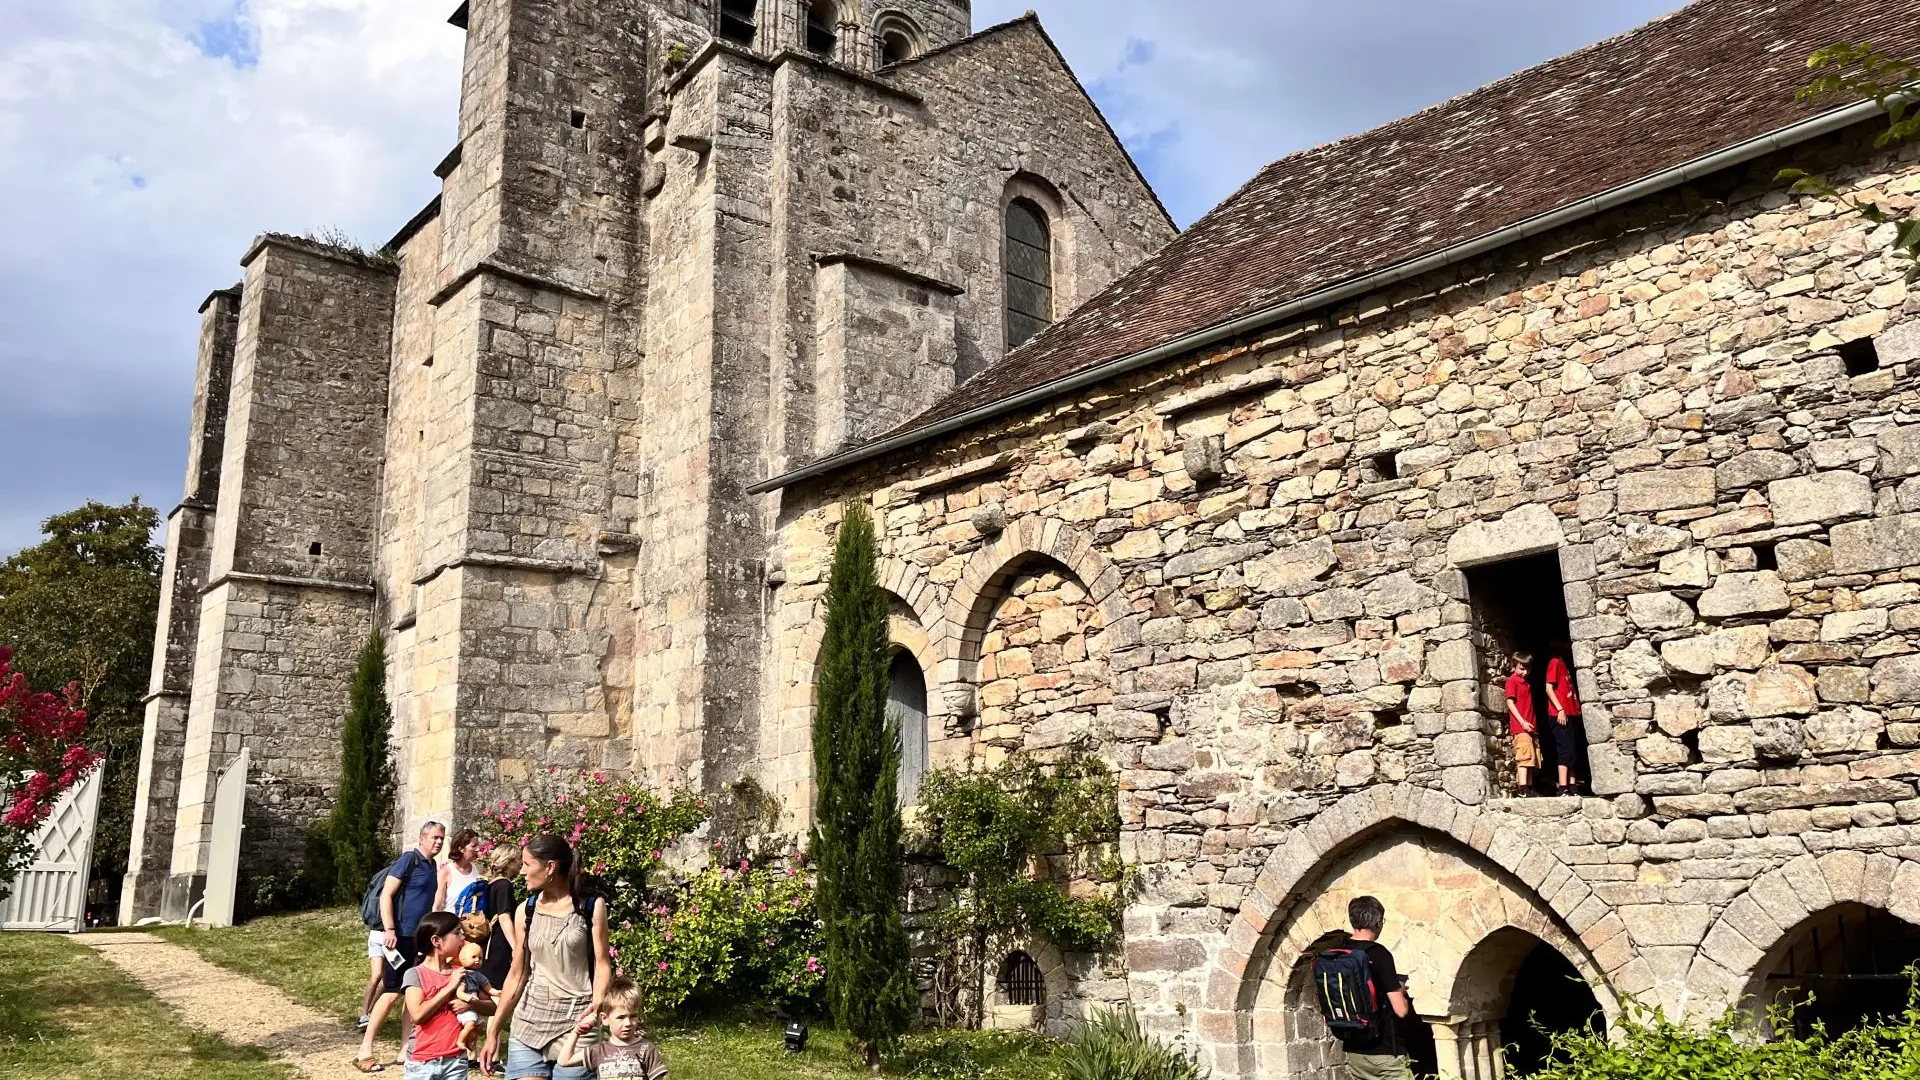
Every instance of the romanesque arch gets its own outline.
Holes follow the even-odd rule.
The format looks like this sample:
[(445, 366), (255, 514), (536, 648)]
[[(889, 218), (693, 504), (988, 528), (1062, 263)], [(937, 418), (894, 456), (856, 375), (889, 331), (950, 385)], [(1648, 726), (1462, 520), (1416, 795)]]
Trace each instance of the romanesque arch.
[[(1598, 994), (1611, 1019), (1617, 1006), (1612, 994), (1650, 983), (1634, 951), (1621, 918), (1549, 849), (1530, 840), (1525, 822), (1460, 803), (1443, 791), (1404, 784), (1355, 792), (1297, 830), (1269, 856), (1216, 957), (1208, 977), (1205, 1007), (1197, 1018), (1199, 1029), (1231, 1044), (1215, 1057), (1221, 1072), (1243, 1076), (1310, 1075), (1312, 1063), (1295, 1054), (1289, 1071), (1286, 1046), (1305, 1034), (1272, 987), (1287, 985), (1292, 958), (1309, 946), (1322, 927), (1309, 930), (1300, 921), (1330, 866), (1377, 837), (1400, 835), (1437, 837), (1526, 904), (1537, 919), (1516, 909), (1496, 925), (1486, 925), (1480, 937), (1511, 924), (1555, 945), (1607, 992)], [(1449, 991), (1428, 989), (1429, 1000), (1446, 1000)]]
[(1920, 863), (1880, 854), (1836, 850), (1820, 856), (1804, 855), (1758, 877), (1734, 899), (1709, 929), (1688, 977), (1686, 1015), (1713, 1016), (1731, 1004), (1742, 1003), (1761, 1011), (1769, 998), (1767, 978), (1810, 926), (1846, 907), (1881, 913), (1920, 927)]
[(945, 651), (952, 663), (942, 676), (950, 698), (974, 697), (977, 741), (992, 749), (1057, 745), (1092, 722), (1093, 692), (1104, 688), (1108, 677), (1103, 644), (1108, 628), (1132, 613), (1118, 589), (1119, 577), (1095, 551), (1089, 538), (1069, 527), (1035, 517), (1016, 522), (973, 555), (948, 599), (946, 619), (952, 638)]

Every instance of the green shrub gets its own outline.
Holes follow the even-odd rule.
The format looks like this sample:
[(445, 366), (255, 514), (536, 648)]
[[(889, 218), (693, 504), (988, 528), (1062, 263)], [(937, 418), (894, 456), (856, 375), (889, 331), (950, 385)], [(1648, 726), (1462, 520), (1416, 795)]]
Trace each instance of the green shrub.
[(1661, 1010), (1628, 1000), (1611, 1036), (1580, 1032), (1554, 1035), (1554, 1060), (1531, 1080), (1909, 1080), (1920, 1075), (1920, 985), (1918, 981), (1903, 1016), (1831, 1036), (1818, 1024), (1804, 1037), (1797, 1034), (1790, 1010), (1775, 1010), (1766, 1026), (1731, 1011), (1704, 1028), (1670, 1021)]
[(1091, 1018), (1077, 1028), (1058, 1054), (1065, 1080), (1205, 1080), (1210, 1072), (1193, 1057), (1148, 1035), (1132, 1010), (1096, 1008)]
[(356, 903), (375, 872), (393, 859), (388, 839), (396, 797), (396, 777), (391, 751), (392, 715), (385, 688), (386, 659), (384, 637), (377, 629), (369, 636), (358, 656), (343, 728), (341, 768), (337, 799), (327, 824), (334, 880), (328, 890), (335, 902)]
[(933, 1028), (908, 1034), (887, 1064), (890, 1071), (920, 1080), (1047, 1080), (1058, 1075), (1059, 1043), (1027, 1031), (969, 1031), (946, 1028)]
[(825, 950), (816, 913), (813, 876), (797, 854), (767, 865), (712, 866), (689, 881), (669, 899), (660, 899), (637, 918), (616, 924), (611, 938), (618, 965), (648, 992), (649, 1011), (671, 1011), (689, 1004), (712, 1006), (749, 1001), (776, 1004), (794, 1012), (817, 1012), (823, 986)]

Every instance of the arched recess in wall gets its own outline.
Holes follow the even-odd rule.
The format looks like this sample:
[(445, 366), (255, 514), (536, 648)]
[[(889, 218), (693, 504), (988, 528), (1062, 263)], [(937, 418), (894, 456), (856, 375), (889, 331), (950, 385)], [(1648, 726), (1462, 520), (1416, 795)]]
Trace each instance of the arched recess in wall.
[(1345, 797), (1290, 834), (1267, 858), (1238, 914), (1229, 925), (1223, 947), (1215, 950), (1200, 1008), (1193, 1010), (1198, 1031), (1231, 1032), (1231, 1037), (1208, 1040), (1217, 1076), (1248, 1078), (1263, 1076), (1256, 1067), (1263, 1044), (1270, 1053), (1279, 1045), (1274, 1035), (1283, 1030), (1284, 1010), (1256, 1008), (1271, 969), (1277, 928), (1298, 906), (1304, 891), (1330, 859), (1380, 831), (1412, 827), (1451, 838), (1530, 890), (1595, 961), (1608, 987), (1639, 992), (1652, 985), (1651, 970), (1638, 956), (1621, 917), (1550, 850), (1530, 841), (1525, 824), (1459, 802), (1443, 790), (1403, 784), (1374, 786)]
[(1014, 523), (971, 557), (947, 604), (947, 623), (955, 635), (942, 681), (947, 685), (973, 691), (977, 742), (1003, 750), (1059, 747), (1089, 729), (1094, 710), (1109, 682), (1103, 635), (1131, 612), (1118, 590), (1120, 576), (1096, 553), (1089, 538), (1064, 524), (1035, 516)]
[(1895, 980), (1881, 978), (1890, 966), (1920, 957), (1920, 863), (1856, 851), (1837, 851), (1818, 856), (1803, 855), (1755, 879), (1741, 895), (1733, 899), (1707, 932), (1688, 980), (1698, 998), (1686, 1010), (1687, 1016), (1713, 1016), (1729, 1004), (1742, 1003), (1759, 1019), (1766, 1006), (1782, 995), (1798, 998), (1811, 990), (1817, 1001), (1812, 1015), (1827, 1019), (1835, 1032), (1884, 1007)]
[(758, 28), (758, 0), (720, 0), (716, 16), (717, 22), (716, 30), (721, 39), (749, 48), (754, 45)]
[(1006, 185), (1001, 199), (1002, 259), (1001, 299), (1005, 349), (1012, 350), (1068, 313), (1077, 304), (1072, 243), (1065, 202), (1054, 184), (1033, 173), (1017, 172)]
[(807, 51), (818, 56), (831, 59), (837, 56), (844, 15), (840, 0), (807, 0), (804, 9), (802, 32), (802, 41)]
[(878, 13), (873, 22), (873, 39), (876, 67), (884, 67), (914, 58), (926, 50), (925, 37), (916, 23), (903, 12), (889, 10)]
[[(1299, 885), (1257, 949), (1248, 970), (1241, 1029), (1249, 1036), (1242, 1055), (1253, 1076), (1303, 1080), (1334, 1080), (1343, 1062), (1337, 1043), (1328, 1037), (1311, 984), (1311, 958), (1331, 940), (1330, 933), (1348, 925), (1347, 903), (1357, 895), (1376, 895), (1388, 909), (1381, 942), (1393, 951), (1417, 1016), (1399, 1024), (1419, 1073), (1497, 1080), (1503, 1036), (1520, 1027), (1513, 1014), (1515, 984), (1569, 971), (1601, 990), (1596, 995), (1579, 986), (1567, 986), (1566, 994), (1588, 999), (1587, 1006), (1611, 1016), (1618, 1006), (1593, 955), (1536, 891), (1476, 850), (1449, 835), (1403, 822), (1375, 828), (1328, 854)], [(1575, 1026), (1589, 1019), (1578, 1007)]]

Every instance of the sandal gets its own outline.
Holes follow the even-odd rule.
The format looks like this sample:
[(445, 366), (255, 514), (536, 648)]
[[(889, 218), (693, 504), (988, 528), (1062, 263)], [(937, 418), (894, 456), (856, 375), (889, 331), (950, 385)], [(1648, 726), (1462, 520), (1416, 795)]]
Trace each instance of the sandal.
[(370, 1074), (383, 1072), (387, 1066), (378, 1062), (372, 1057), (356, 1058), (353, 1063), (356, 1070), (364, 1074)]

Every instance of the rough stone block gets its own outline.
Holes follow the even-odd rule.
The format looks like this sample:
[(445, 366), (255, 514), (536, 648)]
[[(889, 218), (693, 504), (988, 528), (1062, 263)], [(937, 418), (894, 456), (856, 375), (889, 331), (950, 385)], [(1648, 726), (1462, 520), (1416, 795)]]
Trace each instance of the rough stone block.
[(1465, 638), (1440, 643), (1431, 650), (1427, 664), (1428, 675), (1433, 681), (1443, 683), (1474, 679), (1478, 675), (1471, 643)]
[(1660, 647), (1660, 656), (1667, 665), (1676, 671), (1688, 674), (1704, 676), (1712, 674), (1715, 669), (1713, 643), (1708, 636), (1663, 641)]
[(1887, 477), (1900, 477), (1920, 474), (1920, 424), (1908, 424), (1882, 431), (1877, 437), (1880, 461), (1880, 475)]
[(1714, 469), (1716, 484), (1723, 491), (1735, 491), (1790, 477), (1800, 470), (1792, 455), (1770, 450), (1752, 450), (1735, 456)]
[(1695, 618), (1693, 610), (1685, 601), (1671, 593), (1663, 592), (1635, 594), (1627, 598), (1629, 616), (1642, 630), (1672, 629), (1691, 625)]
[(1718, 619), (1746, 616), (1781, 614), (1790, 610), (1790, 599), (1778, 574), (1772, 571), (1722, 573), (1716, 580), (1713, 586), (1701, 595), (1698, 602), (1699, 613), (1704, 617)]
[[(1309, 542), (1280, 549), (1249, 564), (1242, 571), (1248, 587), (1259, 593), (1296, 587), (1319, 578), (1337, 564), (1331, 540), (1323, 537)], [(1167, 577), (1176, 576), (1169, 570)]]
[(1832, 471), (1807, 476), (1777, 480), (1768, 484), (1768, 501), (1777, 526), (1836, 521), (1847, 518), (1866, 516), (1872, 512), (1873, 494), (1871, 482), (1858, 472)]
[(1666, 677), (1666, 668), (1660, 657), (1645, 639), (1637, 639), (1613, 655), (1610, 662), (1614, 680), (1624, 686), (1643, 689)]
[(1455, 567), (1469, 567), (1554, 550), (1564, 543), (1565, 533), (1558, 519), (1549, 507), (1538, 504), (1526, 504), (1511, 511), (1498, 520), (1471, 522), (1457, 530), (1449, 540), (1447, 550), (1449, 562)]
[(1873, 666), (1871, 674), (1871, 702), (1878, 704), (1920, 702), (1920, 653), (1881, 659)]
[(1792, 716), (1770, 716), (1757, 718), (1752, 721), (1753, 748), (1755, 757), (1765, 762), (1791, 762), (1799, 760), (1806, 752), (1801, 720)]
[(1911, 513), (1838, 524), (1830, 530), (1834, 574), (1859, 574), (1920, 564), (1920, 515)]
[(1711, 910), (1706, 905), (1646, 904), (1621, 906), (1617, 910), (1635, 944), (1641, 946), (1695, 946), (1702, 941), (1711, 922)]
[(1434, 740), (1434, 759), (1436, 766), (1446, 767), (1484, 764), (1487, 755), (1486, 738), (1479, 732), (1455, 732), (1444, 734)]
[(1744, 715), (1754, 718), (1777, 716), (1809, 716), (1818, 709), (1816, 682), (1810, 672), (1796, 665), (1769, 664), (1762, 666), (1746, 686)]
[(1626, 474), (1620, 477), (1617, 495), (1619, 512), (1630, 514), (1713, 505), (1717, 493), (1714, 469), (1706, 467), (1676, 469), (1658, 469)]
[(1833, 554), (1828, 545), (1816, 541), (1803, 539), (1788, 539), (1776, 544), (1775, 553), (1779, 574), (1785, 581), (1803, 581), (1825, 576), (1833, 572)]

